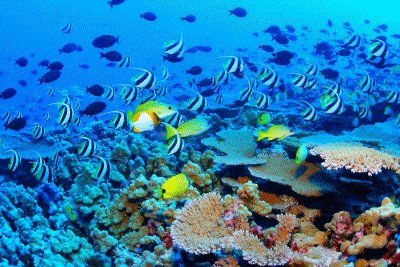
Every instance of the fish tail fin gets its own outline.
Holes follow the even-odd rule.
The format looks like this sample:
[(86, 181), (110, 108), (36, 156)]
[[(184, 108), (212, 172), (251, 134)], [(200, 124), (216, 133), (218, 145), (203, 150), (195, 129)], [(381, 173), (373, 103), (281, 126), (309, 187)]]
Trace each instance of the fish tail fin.
[(166, 135), (165, 139), (168, 140), (178, 134), (177, 130), (174, 127), (167, 123), (163, 123), (165, 126), (166, 131)]
[(261, 141), (264, 137), (264, 135), (263, 131), (259, 130), (257, 133), (257, 142)]
[(105, 56), (105, 54), (101, 52), (100, 53), (100, 58), (106, 57)]
[(183, 17), (179, 18), (182, 20), (180, 21), (185, 21), (185, 18)]
[(233, 13), (233, 11), (232, 10), (228, 10), (228, 11), (230, 14), (228, 15), (232, 15)]
[(113, 6), (113, 5), (112, 1), (109, 1), (107, 2), (112, 10)]
[(43, 79), (41, 78), (42, 79), (38, 79), (39, 83), (39, 84), (43, 84)]
[(79, 116), (82, 117), (84, 115), (84, 111), (80, 110), (77, 112), (79, 112)]
[(166, 61), (167, 60), (167, 56), (163, 55), (162, 58), (163, 56), (163, 61)]
[(59, 54), (63, 53), (63, 50), (62, 49), (58, 49), (59, 53)]
[(117, 36), (115, 40), (116, 41), (114, 42), (119, 44), (119, 36)]

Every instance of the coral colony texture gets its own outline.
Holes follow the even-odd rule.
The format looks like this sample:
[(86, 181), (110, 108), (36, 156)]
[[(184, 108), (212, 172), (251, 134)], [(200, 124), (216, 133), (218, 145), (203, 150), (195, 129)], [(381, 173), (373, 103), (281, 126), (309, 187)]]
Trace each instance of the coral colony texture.
[(245, 267), (249, 266), (360, 267), (400, 266), (400, 64), (398, 3), (393, 4), (344, 1), (189, 1), (146, 1), (104, 0), (38, 1), (16, 0), (0, 4), (2, 36), (0, 46), (0, 108), (2, 124), (0, 131), (0, 267)]

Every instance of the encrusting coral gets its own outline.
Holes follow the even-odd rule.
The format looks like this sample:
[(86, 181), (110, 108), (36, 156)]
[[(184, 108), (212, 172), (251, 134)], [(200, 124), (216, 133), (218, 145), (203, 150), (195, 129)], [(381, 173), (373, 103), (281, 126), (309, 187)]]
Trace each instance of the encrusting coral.
[(313, 155), (319, 155), (324, 161), (322, 165), (330, 170), (335, 169), (345, 168), (355, 173), (366, 173), (370, 176), (380, 173), (384, 169), (391, 169), (400, 175), (400, 158), (390, 154), (371, 148), (362, 145), (358, 143), (329, 143), (327, 144), (319, 145), (311, 149), (310, 152)]

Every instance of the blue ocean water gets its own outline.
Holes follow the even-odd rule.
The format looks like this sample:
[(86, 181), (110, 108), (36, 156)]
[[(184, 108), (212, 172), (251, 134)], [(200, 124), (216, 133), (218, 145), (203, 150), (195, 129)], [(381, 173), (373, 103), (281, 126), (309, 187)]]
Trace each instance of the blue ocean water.
[[(398, 210), (400, 159), (400, 96), (398, 77), (400, 70), (400, 21), (397, 1), (292, 1), (288, 0), (176, 1), (95, 1), (19, 0), (0, 3), (0, 110), (3, 126), (0, 131), (0, 266), (213, 266), (288, 265), (293, 266), (346, 266), (355, 260), (398, 266)], [(190, 217), (194, 224), (188, 226), (179, 214), (190, 213), (190, 203), (206, 201), (210, 192), (221, 195), (225, 205), (220, 218), (214, 219), (205, 211)], [(279, 213), (296, 215), (298, 224), (288, 232), (292, 234), (283, 246), (286, 255), (275, 262), (268, 255), (281, 247), (276, 232)], [(390, 201), (379, 222), (355, 226), (351, 223), (365, 211)], [(59, 78), (43, 83), (38, 82), (50, 69), (38, 64), (44, 60), (63, 63)], [(262, 250), (250, 250), (237, 237), (240, 229), (256, 239)], [(216, 237), (198, 230), (208, 218), (211, 226), (226, 231)], [(294, 234), (303, 234), (310, 238), (318, 232), (324, 233), (325, 242), (306, 242)], [(111, 34), (114, 43), (103, 49), (94, 44), (94, 40)], [(58, 50), (68, 43), (75, 43), (78, 51), (62, 54)], [(122, 58), (113, 62), (99, 55), (115, 50)], [(362, 236), (383, 239), (380, 245), (365, 245)], [(299, 225), (305, 215), (313, 229), (312, 235)], [(86, 88), (97, 84), (104, 91), (97, 95)], [(192, 67), (201, 68), (199, 76), (188, 73)], [(22, 57), (28, 61), (26, 67), (16, 63)], [(192, 23), (181, 18), (189, 15), (196, 17)], [(330, 260), (318, 261), (315, 253)], [(182, 236), (192, 234), (192, 239), (186, 242)], [(228, 77), (225, 83), (218, 80), (224, 74)], [(9, 98), (7, 88), (15, 89)], [(178, 50), (169, 53), (169, 45)], [(210, 210), (219, 211), (216, 203)]]

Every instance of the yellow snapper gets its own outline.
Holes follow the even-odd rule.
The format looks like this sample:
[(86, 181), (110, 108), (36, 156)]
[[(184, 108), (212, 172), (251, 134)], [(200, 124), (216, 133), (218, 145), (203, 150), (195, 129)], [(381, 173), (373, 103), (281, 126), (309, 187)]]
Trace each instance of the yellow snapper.
[(273, 125), (266, 130), (268, 131), (263, 131), (259, 130), (258, 132), (258, 136), (257, 141), (260, 141), (266, 138), (269, 140), (267, 141), (276, 140), (274, 139), (280, 140), (284, 139), (286, 137), (290, 136), (294, 134), (289, 128), (283, 125)]
[(169, 105), (161, 102), (155, 101), (148, 101), (136, 107), (135, 113), (142, 112), (152, 112), (156, 113), (158, 117), (162, 119), (171, 115), (176, 112), (176, 109)]
[(308, 150), (305, 144), (301, 144), (296, 153), (295, 163), (298, 164), (300, 164), (307, 158), (308, 154)]
[(186, 137), (196, 135), (198, 135), (206, 131), (211, 127), (205, 119), (201, 117), (197, 117), (197, 118), (192, 119), (185, 122), (181, 124), (175, 129), (171, 126), (166, 124), (166, 138), (167, 140), (174, 136), (174, 135), (179, 134), (180, 137)]
[(133, 113), (132, 111), (128, 111), (127, 117), (128, 119), (129, 125), (133, 132), (137, 133), (146, 131), (150, 131), (155, 129), (155, 127), (159, 125), (161, 121), (160, 119), (155, 112), (150, 111), (140, 112)]
[(271, 121), (271, 117), (269, 113), (265, 113), (261, 115), (258, 119), (258, 123), (262, 125), (265, 125), (270, 123)]
[(164, 182), (161, 187), (158, 191), (159, 196), (165, 199), (167, 199), (175, 197), (185, 193), (187, 190), (189, 186), (189, 182), (185, 175), (186, 174), (181, 173), (174, 176), (173, 176)]

